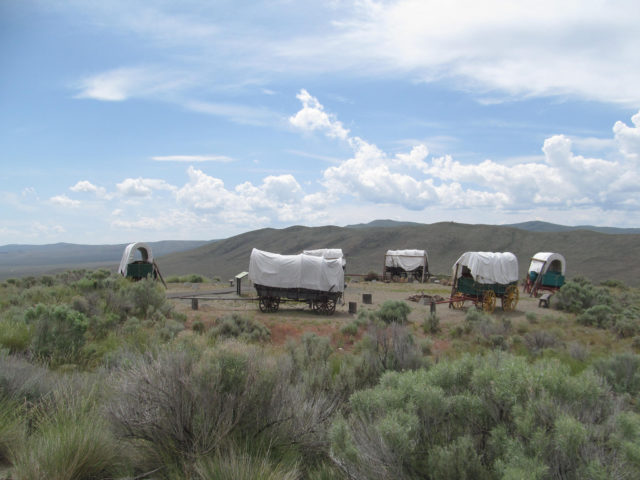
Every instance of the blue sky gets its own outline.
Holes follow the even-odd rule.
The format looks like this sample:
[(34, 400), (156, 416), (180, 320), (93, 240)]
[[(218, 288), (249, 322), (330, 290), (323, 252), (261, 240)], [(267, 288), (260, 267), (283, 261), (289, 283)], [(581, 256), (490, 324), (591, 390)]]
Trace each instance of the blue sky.
[(441, 221), (500, 224), (539, 220), (569, 225), (590, 224), (626, 227), (640, 227), (640, 15), (634, 1), (370, 1), (109, 1), (3, 0), (0, 9), (0, 244), (69, 242), (94, 244), (171, 239), (217, 239), (264, 227), (344, 225), (384, 218), (431, 223)]

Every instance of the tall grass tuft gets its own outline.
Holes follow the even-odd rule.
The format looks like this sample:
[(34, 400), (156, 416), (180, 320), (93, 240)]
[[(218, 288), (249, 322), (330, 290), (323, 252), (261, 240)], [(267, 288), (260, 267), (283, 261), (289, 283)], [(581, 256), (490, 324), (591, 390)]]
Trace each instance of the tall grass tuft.
[(265, 453), (257, 456), (244, 452), (237, 452), (233, 451), (201, 459), (196, 463), (195, 470), (197, 475), (196, 479), (209, 480), (295, 480), (302, 478), (297, 466), (289, 466), (282, 462), (274, 463)]
[(14, 468), (14, 477), (18, 480), (45, 479), (68, 480), (91, 479), (106, 479), (120, 476), (123, 472), (123, 450), (111, 432), (106, 421), (97, 408), (94, 394), (75, 390), (76, 386), (67, 385), (65, 389), (59, 389), (51, 397), (34, 408), (34, 429), (21, 448), (11, 455)]

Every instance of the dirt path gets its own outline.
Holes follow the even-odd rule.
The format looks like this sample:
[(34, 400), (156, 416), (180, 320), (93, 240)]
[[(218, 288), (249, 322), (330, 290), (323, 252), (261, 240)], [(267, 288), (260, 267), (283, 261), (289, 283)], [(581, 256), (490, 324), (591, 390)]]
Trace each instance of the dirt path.
[[(182, 285), (169, 288), (168, 295), (177, 310), (187, 315), (187, 327), (196, 319), (203, 322), (207, 326), (213, 325), (218, 318), (235, 313), (251, 317), (267, 326), (271, 331), (271, 340), (274, 345), (283, 345), (290, 339), (296, 339), (308, 331), (331, 338), (334, 345), (348, 349), (357, 339), (341, 334), (340, 329), (351, 322), (357, 316), (348, 312), (349, 302), (355, 302), (358, 311), (374, 311), (387, 300), (395, 300), (406, 301), (411, 308), (409, 316), (410, 327), (416, 336), (423, 337), (422, 323), (430, 315), (430, 305), (408, 300), (411, 296), (423, 294), (430, 295), (438, 295), (446, 299), (450, 297), (450, 287), (436, 284), (365, 282), (350, 282), (345, 291), (343, 303), (338, 304), (334, 315), (324, 316), (314, 314), (305, 304), (292, 302), (281, 303), (279, 311), (275, 313), (261, 313), (256, 302), (249, 300), (256, 296), (253, 287), (245, 288), (247, 297), (237, 297), (235, 290), (225, 286), (219, 288), (201, 287), (203, 291), (195, 291)], [(450, 309), (446, 303), (436, 305), (436, 314), (440, 322), (441, 333), (432, 338), (435, 350), (446, 350), (449, 345), (449, 332), (458, 325), (463, 324), (466, 312), (473, 303), (465, 302), (464, 308), (460, 310)], [(542, 316), (550, 311), (538, 307), (538, 300), (530, 297), (520, 290), (520, 298), (515, 310), (511, 312), (503, 312), (499, 298), (493, 316), (499, 319), (508, 319), (514, 325), (526, 322), (526, 314), (531, 311)], [(199, 296), (198, 310), (192, 310), (190, 300), (176, 297)], [(363, 304), (363, 293), (371, 296), (372, 304)], [(202, 299), (203, 295), (211, 298)]]

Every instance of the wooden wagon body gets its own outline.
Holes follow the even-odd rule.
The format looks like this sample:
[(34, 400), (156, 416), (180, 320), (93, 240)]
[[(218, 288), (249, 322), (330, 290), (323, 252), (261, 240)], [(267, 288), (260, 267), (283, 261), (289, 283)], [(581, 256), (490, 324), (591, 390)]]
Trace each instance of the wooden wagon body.
[(278, 311), (280, 303), (286, 300), (305, 303), (316, 313), (330, 315), (334, 313), (337, 305), (342, 296), (342, 292), (334, 292), (300, 288), (294, 288), (272, 287), (258, 284), (254, 284), (258, 295), (259, 309), (264, 312), (274, 312)]

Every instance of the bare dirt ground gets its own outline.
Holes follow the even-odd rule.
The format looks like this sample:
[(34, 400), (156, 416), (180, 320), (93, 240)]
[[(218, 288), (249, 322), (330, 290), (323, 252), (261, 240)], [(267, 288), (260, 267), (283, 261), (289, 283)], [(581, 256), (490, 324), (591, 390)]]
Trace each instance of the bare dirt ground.
[[(331, 338), (333, 345), (346, 349), (351, 348), (358, 338), (342, 334), (340, 329), (351, 322), (357, 315), (349, 313), (349, 302), (355, 302), (358, 311), (375, 310), (386, 300), (406, 301), (411, 308), (409, 317), (410, 327), (417, 337), (426, 336), (421, 326), (430, 313), (430, 305), (409, 300), (409, 297), (422, 294), (450, 298), (451, 287), (439, 284), (364, 282), (351, 282), (347, 284), (343, 303), (339, 303), (333, 316), (315, 315), (305, 303), (282, 302), (277, 313), (261, 313), (255, 300), (255, 288), (243, 286), (243, 297), (238, 297), (228, 285), (170, 285), (167, 294), (176, 309), (187, 316), (187, 328), (197, 319), (208, 327), (215, 324), (217, 319), (235, 313), (248, 316), (262, 323), (270, 329), (272, 345), (279, 346), (284, 344), (290, 339), (296, 339), (308, 331)], [(454, 327), (463, 323), (467, 311), (474, 303), (466, 301), (462, 310), (451, 309), (446, 302), (436, 305), (436, 314), (440, 322), (441, 332), (432, 337), (434, 354), (443, 353), (450, 347), (451, 342), (449, 333)], [(527, 323), (526, 314), (531, 311), (540, 316), (549, 314), (550, 310), (538, 307), (539, 301), (522, 292), (520, 287), (520, 297), (515, 311), (503, 312), (499, 298), (493, 316), (498, 319), (508, 319), (514, 327)], [(191, 299), (174, 298), (180, 295), (199, 295), (198, 310), (193, 310)], [(371, 294), (372, 304), (363, 304), (363, 294)]]

